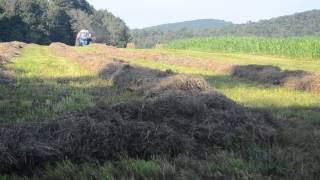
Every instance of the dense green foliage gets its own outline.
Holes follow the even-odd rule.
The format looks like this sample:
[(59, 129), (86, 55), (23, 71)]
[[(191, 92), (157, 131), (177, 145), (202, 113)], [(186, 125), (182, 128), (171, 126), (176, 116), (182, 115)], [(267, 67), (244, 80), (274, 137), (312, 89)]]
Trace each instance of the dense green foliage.
[(167, 29), (163, 29), (159, 26), (154, 28), (149, 28), (138, 30), (132, 31), (133, 41), (137, 47), (142, 48), (148, 48), (153, 47), (157, 44), (167, 43), (173, 40), (184, 39), (194, 37), (226, 36), (252, 36), (275, 37), (309, 36), (320, 36), (320, 10), (314, 10), (287, 16), (285, 16), (257, 22), (249, 22), (245, 24), (231, 25), (219, 28), (195, 29), (190, 28), (186, 27), (182, 29), (176, 30)]
[(0, 0), (0, 24), (1, 28), (0, 35), (0, 41), (9, 41), (16, 40), (30, 43), (47, 44), (58, 41), (71, 45), (75, 43), (75, 38), (78, 31), (82, 29), (87, 29), (95, 33), (97, 43), (98, 42), (121, 47), (125, 47), (129, 39), (129, 31), (127, 26), (121, 19), (116, 17), (112, 14), (105, 10), (96, 10), (85, 0), (53, 0), (49, 1), (45, 0)]
[(264, 20), (257, 22), (250, 22), (245, 24), (237, 25), (232, 26), (221, 29), (212, 30), (209, 34), (212, 35), (226, 35), (249, 36), (255, 36), (278, 37), (301, 36), (320, 36), (320, 10), (313, 10), (305, 12), (301, 13), (298, 13), (291, 15), (275, 18), (268, 20)]
[(292, 58), (301, 59), (320, 59), (320, 38), (273, 38), (251, 37), (212, 37), (210, 38), (198, 38), (183, 40), (176, 41), (165, 45), (166, 48), (174, 49), (195, 50), (214, 52), (241, 53), (260, 54), (265, 55), (269, 55)]

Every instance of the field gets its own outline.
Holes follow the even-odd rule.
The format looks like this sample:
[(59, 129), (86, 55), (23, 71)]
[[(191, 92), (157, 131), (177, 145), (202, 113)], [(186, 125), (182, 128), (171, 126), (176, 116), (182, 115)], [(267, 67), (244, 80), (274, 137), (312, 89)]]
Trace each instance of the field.
[(168, 44), (165, 47), (172, 49), (197, 50), (211, 52), (243, 53), (255, 54), (262, 55), (270, 55), (289, 58), (302, 59), (316, 60), (320, 59), (320, 53), (319, 49), (320, 45), (320, 41), (318, 37), (302, 38), (274, 38), (252, 37), (212, 37), (208, 38), (202, 38), (176, 41)]
[[(282, 84), (261, 81), (244, 76), (239, 77), (225, 70), (231, 68), (253, 64), (275, 66), (288, 71), (302, 70), (316, 76), (320, 71), (318, 46), (314, 49), (315, 45), (319, 44), (318, 40), (306, 39), (257, 40), (232, 38), (227, 40), (219, 38), (180, 41), (166, 45), (164, 49), (118, 49), (100, 45), (93, 45), (83, 48), (75, 48), (59, 44), (50, 46), (26, 45), (19, 56), (14, 58), (13, 63), (5, 64), (5, 68), (12, 72), (12, 83), (0, 83), (0, 123), (40, 123), (45, 123), (60, 120), (66, 121), (71, 117), (73, 122), (83, 120), (82, 113), (97, 119), (101, 115), (120, 116), (124, 118), (118, 122), (125, 133), (130, 134), (125, 138), (119, 135), (119, 142), (130, 142), (140, 143), (145, 136), (153, 137), (153, 126), (148, 126), (149, 130), (145, 135), (125, 129), (129, 125), (121, 124), (128, 116), (132, 122), (136, 115), (129, 114), (135, 109), (130, 105), (143, 103), (140, 111), (153, 118), (160, 118), (155, 116), (173, 100), (163, 101), (149, 113), (144, 106), (158, 104), (157, 100), (145, 100), (145, 94), (153, 93), (147, 88), (133, 85), (128, 88), (119, 88), (126, 79), (108, 79), (109, 71), (103, 72), (111, 63), (126, 63), (144, 68), (133, 72), (156, 72), (161, 71), (170, 78), (171, 74), (187, 74), (193, 77), (198, 85), (202, 78), (218, 91), (237, 103), (236, 105), (221, 97), (212, 97), (226, 105), (215, 112), (202, 112), (201, 107), (192, 102), (189, 109), (180, 100), (170, 109), (177, 110), (178, 118), (187, 120), (193, 110), (199, 108), (202, 113), (220, 117), (236, 116), (237, 112), (245, 112), (243, 116), (248, 117), (242, 124), (252, 121), (258, 124), (262, 122), (263, 128), (253, 126), (258, 131), (253, 136), (242, 131), (241, 126), (233, 125), (239, 128), (239, 135), (250, 138), (249, 143), (237, 142), (239, 137), (231, 137), (222, 133), (225, 139), (214, 139), (204, 157), (199, 157), (191, 151), (171, 155), (161, 148), (179, 150), (179, 143), (174, 147), (170, 144), (181, 139), (176, 138), (161, 140), (157, 136), (143, 143), (150, 145), (142, 149), (133, 145), (126, 149), (119, 146), (117, 157), (103, 161), (89, 157), (68, 158), (47, 163), (30, 171), (0, 176), (0, 179), (27, 178), (36, 179), (188, 179), (317, 179), (320, 175), (320, 98), (318, 89), (304, 90), (287, 87)], [(174, 129), (175, 125), (167, 123), (158, 125), (155, 132), (166, 133), (165, 127), (170, 128), (189, 138), (189, 132), (182, 132)], [(154, 148), (152, 141), (157, 142), (155, 150), (160, 152), (144, 157), (141, 153), (129, 152), (135, 147), (136, 152), (149, 152), (148, 148)], [(90, 152), (94, 157), (105, 157), (98, 148), (94, 150), (82, 149), (76, 153)], [(270, 142), (262, 141), (264, 134), (273, 128), (277, 131)], [(260, 111), (271, 116), (272, 122), (270, 126), (260, 113)], [(145, 130), (143, 124), (132, 124), (131, 128), (137, 130)], [(100, 138), (99, 127), (92, 125), (92, 129), (97, 130), (95, 136)], [(112, 151), (115, 144), (103, 147), (107, 151)], [(173, 120), (181, 125), (181, 130), (189, 125)], [(124, 106), (129, 109), (123, 114), (119, 110)], [(30, 149), (31, 155), (39, 152), (35, 149)], [(72, 139), (70, 135), (60, 141)], [(19, 147), (22, 152), (28, 148)], [(0, 154), (0, 161), (6, 159)], [(137, 135), (137, 139), (127, 139)], [(219, 42), (217, 47), (212, 41)], [(72, 116), (65, 113), (71, 111)], [(164, 112), (159, 115), (168, 116)], [(235, 46), (229, 46), (231, 41)], [(110, 128), (108, 124), (101, 125)], [(198, 119), (204, 118), (199, 114)], [(178, 106), (186, 108), (180, 110)], [(221, 123), (227, 127), (231, 125)], [(226, 131), (233, 131), (232, 127)], [(137, 115), (140, 123), (141, 117)], [(216, 108), (221, 108), (219, 103)], [(21, 129), (21, 134), (26, 133)], [(30, 162), (30, 167), (35, 164)], [(114, 115), (115, 110), (119, 114)]]

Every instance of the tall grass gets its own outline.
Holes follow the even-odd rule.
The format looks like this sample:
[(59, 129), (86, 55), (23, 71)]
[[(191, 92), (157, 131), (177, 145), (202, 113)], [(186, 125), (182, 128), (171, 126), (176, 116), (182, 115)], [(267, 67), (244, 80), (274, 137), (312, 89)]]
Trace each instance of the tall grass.
[(182, 40), (175, 41), (167, 44), (164, 47), (168, 49), (201, 50), (200, 51), (216, 52), (237, 53), (248, 53), (253, 54), (268, 55), (291, 58), (298, 59), (320, 59), (320, 38), (305, 37), (297, 38), (274, 38), (252, 37), (212, 37), (208, 38), (198, 38)]

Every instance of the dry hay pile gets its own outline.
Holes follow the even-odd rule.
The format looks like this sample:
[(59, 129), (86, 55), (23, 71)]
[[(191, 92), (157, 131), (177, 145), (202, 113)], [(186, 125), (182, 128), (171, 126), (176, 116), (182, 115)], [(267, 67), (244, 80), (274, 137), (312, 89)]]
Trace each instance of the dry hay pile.
[(11, 82), (12, 82), (11, 75), (12, 74), (9, 70), (4, 67), (4, 65), (11, 63), (13, 58), (19, 56), (20, 54), (21, 49), (25, 46), (25, 43), (18, 42), (14, 41), (15, 42), (0, 43), (0, 84), (4, 83), (7, 84)]
[(152, 155), (165, 155), (173, 157), (181, 153), (187, 153), (200, 158), (204, 155), (208, 148), (215, 146), (226, 148), (232, 146), (238, 146), (245, 151), (251, 145), (255, 143), (265, 145), (271, 142), (276, 133), (272, 120), (268, 114), (247, 109), (240, 106), (217, 92), (212, 92), (192, 96), (175, 94), (162, 96), (152, 99), (136, 101), (110, 106), (102, 104), (95, 107), (84, 110), (67, 113), (56, 118), (46, 123), (33, 123), (0, 125), (0, 173), (9, 173), (15, 171), (27, 173), (36, 167), (40, 167), (44, 164), (65, 159), (70, 159), (76, 162), (85, 161), (96, 161), (103, 162), (107, 160), (117, 160), (119, 152), (127, 152), (130, 157), (148, 158)]
[(310, 74), (303, 77), (291, 77), (286, 79), (284, 83), (284, 86), (294, 89), (303, 90), (309, 91), (320, 92), (320, 75), (316, 74), (311, 74), (310, 72)]
[(75, 53), (77, 52), (74, 52), (72, 47), (63, 43), (55, 42), (56, 43), (51, 43), (49, 47), (53, 52), (55, 54), (59, 56), (66, 57)]
[(86, 161), (103, 162), (110, 160), (117, 160), (119, 153), (125, 152), (132, 158), (149, 158), (153, 155), (164, 155), (174, 157), (183, 152), (202, 159), (208, 150), (215, 145), (225, 149), (235, 145), (245, 152), (251, 144), (270, 145), (276, 135), (276, 128), (271, 117), (267, 113), (242, 107), (214, 90), (203, 79), (182, 75), (136, 67), (121, 63), (116, 63), (104, 75), (114, 80), (115, 85), (121, 88), (129, 88), (147, 95), (153, 94), (152, 98), (146, 98), (141, 100), (128, 102), (110, 106), (105, 104), (101, 104), (94, 107), (63, 114), (52, 120), (45, 123), (29, 123), (0, 125), (0, 173), (10, 173), (14, 172), (29, 173), (36, 167), (41, 167), (48, 163), (66, 159), (70, 159), (76, 162)]
[(120, 63), (116, 63), (110, 64), (101, 72), (101, 76), (112, 81), (114, 86), (119, 88), (137, 92), (144, 95), (144, 96), (151, 97), (157, 96), (161, 94), (184, 93), (190, 95), (195, 95), (203, 92), (207, 92), (213, 90), (213, 89), (203, 78), (199, 77), (194, 77), (190, 75), (176, 74), (169, 70), (165, 72), (131, 65), (119, 62)]
[(19, 56), (21, 50), (26, 44), (21, 42), (13, 41), (14, 42), (0, 43), (0, 65), (5, 65), (3, 64), (11, 63), (12, 58)]
[(113, 57), (124, 58), (135, 58), (155, 61), (159, 61), (163, 63), (171, 64), (216, 71), (238, 77), (244, 78), (262, 83), (268, 85), (280, 85), (294, 89), (320, 92), (320, 84), (319, 75), (304, 71), (282, 71), (279, 67), (268, 65), (238, 65), (200, 59), (187, 57), (181, 57), (171, 56), (160, 53), (152, 53), (128, 51), (100, 44), (93, 44), (89, 47), (95, 48), (97, 52), (87, 52), (81, 53), (72, 51), (69, 46), (59, 43), (54, 43), (51, 45), (56, 53), (67, 56), (73, 60), (89, 69), (102, 74), (109, 68), (108, 66), (114, 62)]
[(279, 85), (299, 90), (303, 90), (319, 92), (320, 90), (320, 75), (300, 70), (296, 71), (282, 71), (279, 67), (266, 65), (247, 65), (243, 66), (235, 66), (231, 74), (232, 75), (238, 77), (245, 78), (251, 80), (260, 82), (269, 85)]
[(109, 65), (100, 75), (106, 78), (112, 80), (115, 86), (141, 93), (147, 98), (140, 100), (122, 103), (111, 106), (104, 104), (99, 104), (94, 107), (62, 114), (52, 120), (42, 123), (0, 124), (0, 173), (10, 173), (14, 172), (29, 173), (36, 167), (43, 167), (45, 164), (65, 159), (69, 159), (78, 162), (84, 161), (103, 162), (110, 160), (117, 160), (120, 152), (126, 152), (131, 158), (149, 158), (154, 155), (163, 155), (174, 157), (182, 153), (188, 154), (200, 159), (204, 158), (209, 149), (215, 146), (222, 148), (238, 147), (244, 153), (254, 144), (263, 145), (271, 145), (276, 135), (276, 126), (269, 113), (242, 107), (210, 87), (204, 79), (185, 75), (177, 75), (170, 71), (164, 72), (129, 65), (124, 63), (118, 62)]
[(232, 72), (232, 75), (235, 76), (248, 79), (251, 80), (261, 82), (266, 84), (281, 85), (287, 77), (302, 77), (306, 75), (306, 72), (300, 71), (282, 71), (279, 67), (268, 65), (245, 65), (241, 66), (235, 66)]

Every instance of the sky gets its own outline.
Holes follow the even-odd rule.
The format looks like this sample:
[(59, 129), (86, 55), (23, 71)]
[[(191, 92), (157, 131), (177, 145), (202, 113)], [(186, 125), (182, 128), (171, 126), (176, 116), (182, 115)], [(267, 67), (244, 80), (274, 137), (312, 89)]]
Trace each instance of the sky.
[(297, 12), (301, 12), (314, 9), (320, 9), (320, 0), (87, 0), (97, 9), (106, 9), (122, 19), (123, 19), (130, 28), (142, 28), (162, 24), (198, 19), (220, 19), (233, 22), (234, 23), (244, 23), (250, 21), (256, 21), (285, 15), (289, 15)]

